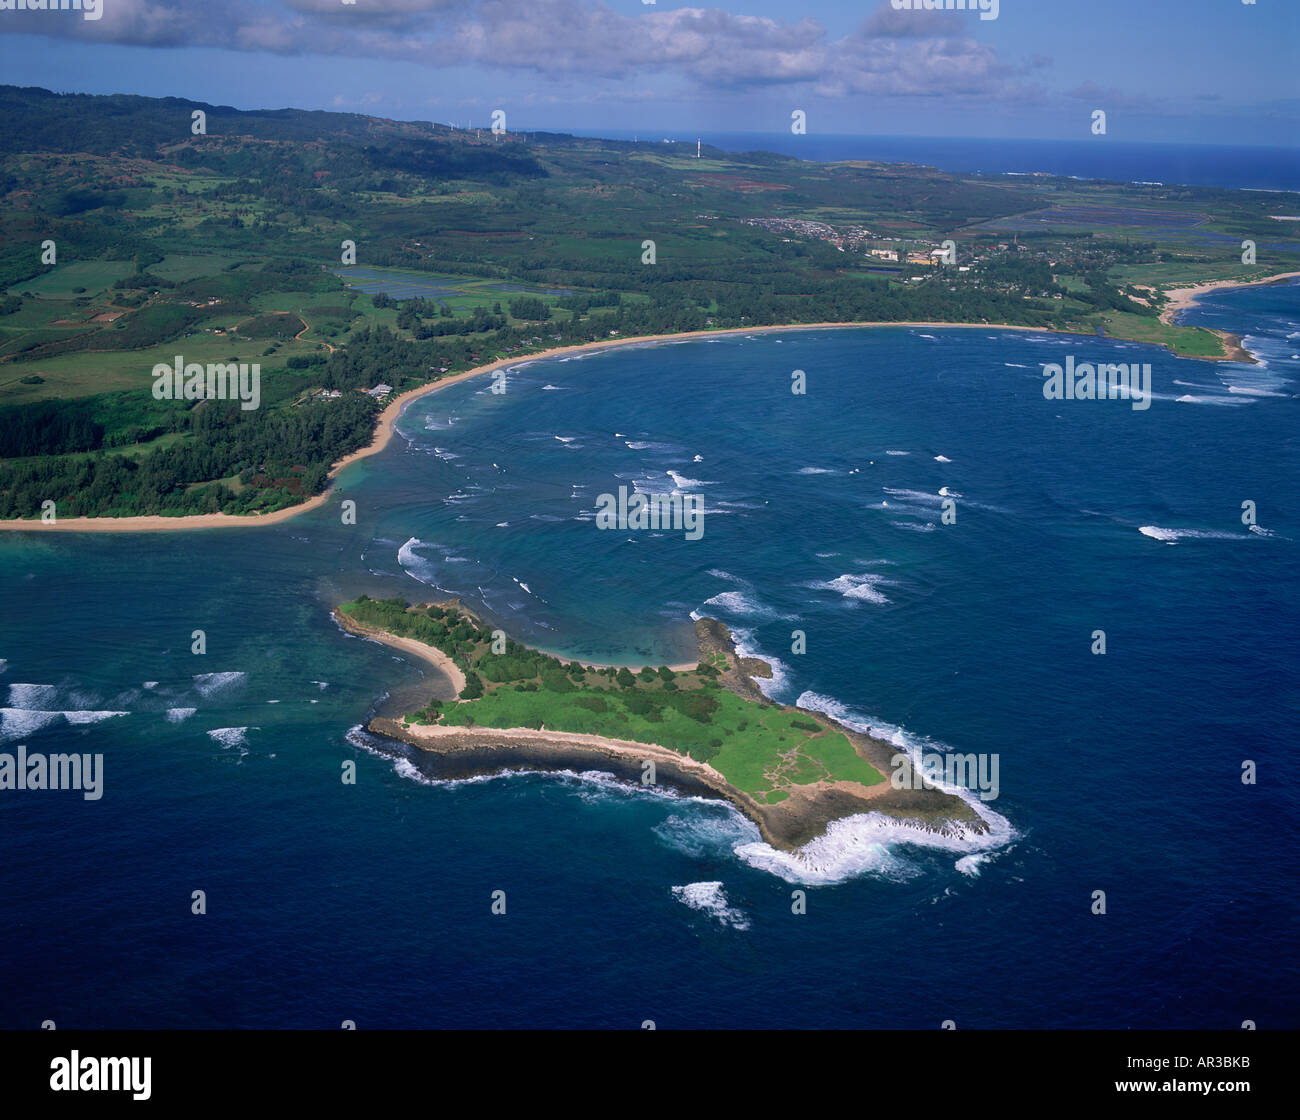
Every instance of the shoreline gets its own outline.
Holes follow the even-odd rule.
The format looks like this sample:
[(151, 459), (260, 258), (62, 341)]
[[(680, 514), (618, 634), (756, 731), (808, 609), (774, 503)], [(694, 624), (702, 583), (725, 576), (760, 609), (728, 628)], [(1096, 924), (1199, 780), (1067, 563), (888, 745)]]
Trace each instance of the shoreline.
[[(469, 379), (509, 367), (562, 356), (606, 350), (623, 346), (786, 331), (877, 328), (978, 329), (1008, 330), (1077, 335), (1085, 339), (1093, 336), (1049, 327), (1001, 323), (959, 323), (910, 320), (768, 325), (740, 328), (711, 329), (598, 340), (499, 359), (407, 390), (390, 401), (380, 414), (371, 442), (332, 464), (326, 490), (304, 501), (269, 513), (238, 515), (220, 513), (182, 516), (148, 515), (120, 517), (74, 517), (46, 523), (36, 519), (0, 520), (0, 531), (61, 532), (158, 532), (221, 528), (256, 527), (280, 523), (320, 507), (332, 497), (339, 474), (355, 462), (382, 452), (391, 441), (402, 413), (411, 402)], [(1172, 327), (1172, 315), (1194, 303), (1197, 296), (1218, 288), (1260, 286), (1300, 276), (1300, 272), (1290, 272), (1247, 282), (1215, 281), (1165, 292), (1173, 301), (1160, 315), (1160, 321)], [(1216, 331), (1224, 341), (1228, 356), (1202, 360), (1255, 361), (1240, 345), (1239, 337)]]
[(791, 788), (785, 801), (766, 804), (730, 785), (715, 769), (660, 745), (604, 738), (596, 735), (515, 728), (441, 727), (434, 725), (406, 725), (394, 718), (376, 717), (365, 725), (369, 733), (416, 749), (404, 756), (429, 777), (453, 780), (522, 771), (544, 773), (599, 771), (641, 788), (644, 761), (654, 761), (657, 787), (666, 787), (687, 795), (726, 801), (757, 826), (763, 840), (777, 850), (794, 851), (823, 835), (834, 820), (875, 812), (940, 836), (984, 831), (986, 827), (978, 817), (959, 819), (946, 812), (951, 795), (932, 789), (898, 791), (886, 780), (870, 787), (848, 782), (819, 782)]
[(280, 523), (324, 505), (334, 495), (334, 485), (340, 473), (353, 463), (383, 451), (391, 440), (402, 412), (413, 401), (474, 377), (529, 362), (632, 345), (782, 331), (875, 328), (881, 327), (987, 329), (1075, 333), (1015, 324), (957, 323), (912, 321), (871, 321), (865, 322), (774, 325), (671, 333), (599, 340), (570, 346), (553, 347), (534, 353), (503, 358), (448, 376), (407, 391), (394, 398), (381, 412), (371, 443), (337, 461), (329, 470), (327, 490), (301, 503), (263, 514), (236, 515), (220, 513), (182, 516), (148, 515), (120, 517), (73, 517), (46, 523), (36, 519), (0, 520), (0, 531), (61, 532), (144, 532), (253, 527)]
[[(1159, 320), (1167, 326), (1176, 326), (1174, 319), (1178, 313), (1195, 305), (1200, 296), (1216, 290), (1228, 288), (1243, 288), (1269, 285), (1300, 277), (1300, 270), (1277, 274), (1251, 281), (1229, 280), (1215, 280), (1178, 288), (1165, 289), (1163, 293), (1170, 301), (1160, 313)], [(1248, 353), (1240, 348), (1240, 336), (1227, 335), (1237, 340), (1237, 349), (1242, 353)]]
[(360, 623), (335, 608), (331, 613), (331, 617), (342, 630), (357, 637), (370, 640), (408, 654), (431, 666), (451, 683), (456, 697), (466, 686), (466, 679), (462, 670), (443, 651), (410, 638), (403, 637)]
[[(363, 624), (334, 608), (330, 616), (341, 629), (355, 636), (370, 640), (408, 654), (428, 664), (449, 680), (456, 696), (466, 687), (466, 679), (460, 667), (441, 650), (414, 639), (401, 636)], [(566, 662), (576, 661), (587, 669), (620, 668), (626, 667), (633, 673), (646, 668), (658, 669), (658, 664), (642, 664), (608, 665), (551, 653), (550, 655)], [(698, 661), (667, 666), (674, 672), (687, 672), (695, 670)], [(456, 600), (435, 604), (445, 606), (454, 601), (460, 610), (471, 613)], [(538, 650), (544, 654), (550, 651)]]
[[(824, 713), (790, 709), (844, 734), (860, 756), (881, 773), (883, 781), (868, 786), (852, 780), (834, 779), (779, 786), (786, 796), (777, 802), (764, 802), (734, 786), (714, 767), (661, 744), (618, 739), (599, 734), (518, 727), (408, 723), (405, 718), (375, 716), (365, 726), (370, 733), (418, 749), (406, 758), (431, 777), (455, 779), (522, 770), (548, 773), (599, 769), (640, 788), (645, 761), (653, 761), (657, 783), (690, 795), (726, 800), (757, 826), (764, 841), (776, 849), (792, 851), (824, 834), (832, 821), (873, 811), (939, 833), (986, 830), (986, 823), (957, 796), (932, 786), (895, 788), (890, 779), (891, 761), (899, 752), (890, 744), (846, 727)], [(718, 682), (741, 697), (780, 709), (790, 708), (765, 698), (750, 675), (765, 663), (738, 656), (728, 628), (713, 619), (696, 621), (701, 660), (713, 651), (725, 652), (731, 663)], [(367, 635), (393, 646), (392, 635), (353, 623)]]

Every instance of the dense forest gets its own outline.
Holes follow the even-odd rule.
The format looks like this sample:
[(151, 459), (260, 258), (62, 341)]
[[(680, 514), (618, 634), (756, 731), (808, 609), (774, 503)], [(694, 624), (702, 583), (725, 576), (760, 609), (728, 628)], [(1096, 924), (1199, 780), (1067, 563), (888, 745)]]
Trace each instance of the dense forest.
[[(39, 516), (44, 501), (53, 500), (58, 517), (90, 516), (169, 515), (222, 512), (235, 514), (272, 511), (323, 491), (332, 463), (371, 442), (378, 404), (366, 395), (352, 394), (336, 402), (310, 404), (288, 411), (241, 411), (237, 404), (200, 400), (187, 413), (188, 428), (197, 438), (157, 449), (136, 458), (116, 454), (42, 459), (5, 465), (0, 471), (0, 518)], [(83, 438), (80, 427), (69, 430), (48, 428), (48, 438)], [(8, 430), (0, 418), (0, 434)]]

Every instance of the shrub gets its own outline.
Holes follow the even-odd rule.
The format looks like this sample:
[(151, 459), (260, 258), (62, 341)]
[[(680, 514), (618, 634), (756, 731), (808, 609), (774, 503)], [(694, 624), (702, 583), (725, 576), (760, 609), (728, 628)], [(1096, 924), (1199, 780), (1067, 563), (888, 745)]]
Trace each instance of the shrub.
[(656, 721), (662, 718), (660, 711), (661, 703), (659, 698), (650, 693), (634, 691), (627, 694), (623, 699), (624, 705), (629, 712)]
[(575, 691), (576, 687), (566, 674), (561, 669), (549, 669), (543, 671), (541, 675), (542, 686), (549, 691), (559, 693), (567, 693)]
[(683, 715), (704, 724), (710, 723), (713, 714), (719, 707), (719, 700), (705, 691), (679, 692), (663, 694), (664, 699)]

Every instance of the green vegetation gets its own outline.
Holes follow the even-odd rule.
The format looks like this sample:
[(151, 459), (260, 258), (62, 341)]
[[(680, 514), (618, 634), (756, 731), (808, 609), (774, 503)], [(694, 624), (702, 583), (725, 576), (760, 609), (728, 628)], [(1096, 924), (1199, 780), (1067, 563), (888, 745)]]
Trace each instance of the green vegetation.
[(744, 698), (716, 683), (717, 657), (687, 673), (668, 669), (588, 668), (560, 660), (507, 639), (500, 654), (492, 651), (492, 634), (465, 612), (449, 606), (411, 606), (402, 599), (373, 600), (364, 596), (338, 609), (361, 624), (431, 645), (450, 656), (467, 676), (459, 703), (434, 703), (409, 717), (412, 722), (495, 728), (528, 728), (587, 734), (659, 745), (713, 766), (736, 788), (771, 803), (782, 798), (790, 787), (823, 780), (846, 780), (872, 786), (884, 777), (858, 754), (846, 735), (804, 712)]
[(1108, 336), (1165, 345), (1181, 356), (1206, 358), (1222, 356), (1223, 349), (1219, 336), (1206, 328), (1169, 326), (1155, 319), (1126, 314), (1116, 313), (1105, 317), (1104, 330)]
[[(1212, 278), (1248, 278), (1296, 269), (1300, 232), (1268, 215), (1300, 210), (1299, 195), (1021, 177), (947, 175), (925, 167), (858, 162), (819, 165), (761, 151), (737, 155), (685, 145), (598, 140), (544, 133), (489, 136), (436, 125), (294, 110), (246, 112), (174, 99), (80, 96), (0, 85), (0, 408), (49, 404), (35, 435), (0, 452), (0, 510), (30, 516), (34, 479), (93, 510), (180, 513), (274, 508), (313, 493), (338, 446), (354, 446), (365, 390), (383, 381), (400, 392), (493, 360), (615, 337), (793, 323), (921, 320), (973, 324), (1003, 322), (1160, 343), (1192, 356), (1221, 356), (1224, 345), (1213, 331), (1159, 324), (1160, 289)], [(197, 423), (194, 401), (155, 413), (149, 371), (179, 354), (188, 362), (262, 361), (262, 405), (257, 414), (221, 424)], [(930, 251), (954, 240), (958, 268), (930, 264)], [(1247, 236), (1259, 244), (1257, 265), (1239, 265), (1236, 247)], [(103, 450), (142, 446), (134, 471)], [(207, 111), (208, 135), (189, 134), (191, 109)], [(320, 407), (338, 411), (338, 424), (294, 413)], [(357, 245), (357, 265), (340, 267), (343, 241)], [(293, 452), (279, 451), (273, 433), (285, 428)], [(57, 244), (57, 264), (43, 263), (44, 242)], [(646, 240), (655, 242), (655, 264), (641, 263)]]
[[(10, 463), (3, 473), (5, 488), (0, 491), (0, 518), (38, 517), (43, 500), (54, 500), (61, 517), (161, 514), (169, 516), (218, 511), (237, 513), (268, 512), (291, 505), (324, 489), (331, 463), (371, 441), (377, 404), (367, 396), (355, 395), (342, 401), (308, 405), (289, 412), (242, 411), (237, 403), (209, 401), (166, 414), (174, 432), (184, 431), (194, 438), (159, 445), (135, 455), (113, 454), (89, 458), (66, 454), (104, 447), (105, 432), (80, 401), (73, 407), (57, 408), (51, 402), (0, 410), (0, 454), (40, 456)], [(162, 433), (162, 427), (132, 424), (120, 429), (119, 445), (136, 444)], [(225, 480), (237, 476), (238, 490)]]

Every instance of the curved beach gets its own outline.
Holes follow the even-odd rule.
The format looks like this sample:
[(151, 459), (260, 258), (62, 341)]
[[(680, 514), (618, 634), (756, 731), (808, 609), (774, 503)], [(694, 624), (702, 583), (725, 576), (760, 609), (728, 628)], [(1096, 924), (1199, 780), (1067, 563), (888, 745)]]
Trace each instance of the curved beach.
[(1175, 325), (1174, 321), (1178, 313), (1194, 305), (1200, 296), (1219, 289), (1253, 287), (1279, 283), (1285, 280), (1300, 277), (1300, 272), (1287, 272), (1249, 281), (1233, 280), (1229, 279), (1204, 282), (1199, 284), (1178, 288), (1168, 289), (1163, 292), (1169, 301), (1166, 307), (1160, 312), (1160, 320), (1167, 325)]
[[(51, 532), (149, 532), (200, 529), (255, 527), (277, 524), (324, 505), (333, 495), (334, 485), (342, 471), (355, 462), (385, 450), (395, 433), (397, 421), (407, 406), (415, 400), (477, 376), (523, 363), (631, 345), (735, 335), (811, 330), (903, 327), (907, 328), (990, 329), (1069, 334), (1051, 328), (1001, 323), (961, 323), (922, 321), (865, 321), (775, 325), (671, 333), (608, 339), (503, 358), (406, 391), (392, 400), (382, 411), (371, 443), (335, 462), (328, 475), (330, 483), (324, 492), (295, 505), (264, 514), (234, 515), (220, 513), (174, 517), (157, 515), (104, 518), (73, 517), (46, 523), (35, 519), (0, 520), (0, 530)], [(1193, 304), (1198, 296), (1220, 288), (1260, 286), (1300, 276), (1298, 271), (1245, 282), (1226, 280), (1166, 291), (1171, 303), (1161, 314), (1161, 320), (1170, 326), (1175, 313)], [(1225, 342), (1226, 357), (1206, 360), (1253, 361), (1253, 357), (1241, 347), (1239, 337), (1216, 331)]]
[(0, 531), (67, 532), (149, 532), (200, 529), (256, 527), (280, 523), (324, 505), (333, 496), (334, 484), (341, 472), (353, 463), (385, 450), (394, 435), (396, 422), (410, 402), (472, 378), (522, 363), (636, 344), (782, 331), (894, 327), (997, 329), (1039, 331), (1048, 329), (1008, 324), (922, 322), (916, 321), (798, 324), (674, 333), (601, 340), (567, 347), (557, 347), (501, 359), (438, 380), (404, 392), (392, 400), (381, 412), (372, 442), (336, 462), (329, 473), (330, 484), (325, 491), (301, 503), (265, 514), (233, 515), (220, 513), (172, 517), (156, 515), (104, 518), (73, 517), (46, 523), (36, 519), (0, 520)]
[(333, 610), (331, 616), (340, 628), (353, 635), (385, 645), (411, 655), (433, 667), (437, 672), (447, 678), (457, 696), (466, 686), (466, 678), (459, 666), (441, 650), (417, 641), (362, 624), (339, 610)]

